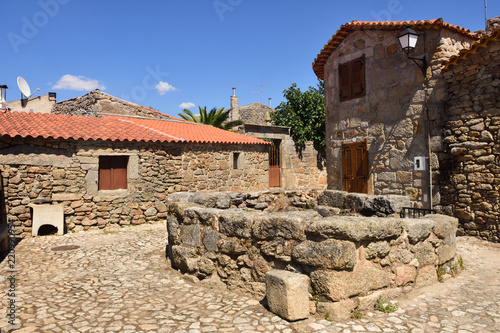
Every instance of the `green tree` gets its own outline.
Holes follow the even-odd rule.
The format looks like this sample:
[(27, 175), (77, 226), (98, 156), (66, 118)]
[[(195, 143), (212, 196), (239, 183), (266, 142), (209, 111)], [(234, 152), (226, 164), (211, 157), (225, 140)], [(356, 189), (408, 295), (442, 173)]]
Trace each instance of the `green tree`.
[(229, 117), (231, 109), (225, 111), (223, 107), (218, 109), (214, 107), (208, 112), (206, 106), (204, 107), (199, 106), (199, 116), (194, 115), (190, 110), (184, 108), (183, 113), (178, 114), (181, 118), (198, 123), (204, 124), (211, 125), (215, 127), (223, 129), (228, 130), (236, 126), (242, 125), (245, 123), (240, 120), (231, 121), (227, 121)]
[(283, 95), (286, 99), (286, 102), (281, 102), (275, 109), (271, 115), (272, 123), (278, 126), (285, 126), (290, 127), (291, 136), (296, 144), (301, 146), (307, 141), (313, 141), (318, 148), (325, 149), (325, 113), (324, 90), (324, 82), (320, 80), (316, 87), (309, 86), (308, 90), (303, 92), (297, 87), (296, 83), (292, 83), (291, 87), (283, 91)]

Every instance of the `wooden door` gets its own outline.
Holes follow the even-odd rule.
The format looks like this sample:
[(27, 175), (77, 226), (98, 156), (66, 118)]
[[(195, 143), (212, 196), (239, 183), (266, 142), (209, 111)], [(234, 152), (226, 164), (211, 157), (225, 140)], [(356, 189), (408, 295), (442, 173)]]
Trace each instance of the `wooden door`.
[(279, 150), (281, 140), (273, 140), (269, 150), (269, 187), (280, 187), (280, 148)]
[(343, 190), (349, 192), (364, 193), (368, 193), (368, 165), (367, 142), (367, 141), (342, 144), (342, 163), (343, 185)]

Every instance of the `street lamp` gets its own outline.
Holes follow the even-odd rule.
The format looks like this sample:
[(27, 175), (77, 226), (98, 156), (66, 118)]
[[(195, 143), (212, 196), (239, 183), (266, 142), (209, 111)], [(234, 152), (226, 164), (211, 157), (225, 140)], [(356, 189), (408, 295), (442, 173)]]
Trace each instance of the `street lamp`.
[(408, 25), (405, 30), (401, 34), (398, 38), (401, 47), (406, 53), (407, 58), (413, 60), (417, 65), (423, 72), (425, 77), (427, 68), (427, 62), (424, 54), (423, 58), (410, 57), (410, 51), (414, 51), (418, 40), (419, 35), (412, 29)]

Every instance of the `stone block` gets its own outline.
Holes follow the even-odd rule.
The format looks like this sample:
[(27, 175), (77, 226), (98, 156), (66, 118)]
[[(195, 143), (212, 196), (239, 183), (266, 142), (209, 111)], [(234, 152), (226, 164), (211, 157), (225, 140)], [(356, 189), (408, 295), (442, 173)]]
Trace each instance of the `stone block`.
[(223, 211), (223, 210), (212, 208), (195, 207), (185, 208), (184, 215), (184, 220), (186, 223), (201, 224), (209, 226), (215, 230), (219, 230), (219, 218)]
[(365, 253), (366, 259), (382, 258), (386, 256), (389, 253), (390, 249), (389, 243), (384, 241), (380, 241), (382, 242), (371, 242), (366, 248)]
[(199, 259), (194, 248), (189, 248), (182, 246), (171, 246), (171, 254), (170, 258), (172, 262), (172, 266), (180, 269), (184, 272), (193, 272), (197, 270), (199, 266)]
[(395, 247), (390, 250), (389, 255), (389, 260), (393, 263), (399, 263), (406, 264), (410, 263), (413, 258), (412, 254), (411, 253), (408, 249), (402, 248), (397, 248)]
[(425, 242), (418, 243), (411, 248), (411, 251), (421, 267), (430, 265), (434, 265), (436, 264), (437, 256), (436, 256), (434, 247), (427, 241)]
[(229, 196), (224, 193), (210, 193), (196, 192), (188, 199), (192, 202), (199, 204), (208, 208), (213, 208), (226, 209), (230, 207), (231, 202)]
[(401, 171), (397, 171), (396, 179), (398, 183), (407, 183), (411, 184), (413, 180), (412, 173), (412, 172)]
[(353, 242), (340, 241), (332, 239), (329, 239), (321, 242), (310, 241), (308, 240), (294, 247), (292, 251), (292, 259), (298, 263), (316, 267), (332, 269), (352, 269), (356, 263), (356, 248)]
[(79, 200), (82, 198), (82, 194), (78, 193), (55, 193), (53, 194), (52, 195), (52, 200), (55, 201), (74, 201)]
[(344, 206), (345, 198), (347, 193), (342, 191), (330, 190), (326, 190), (322, 192), (318, 198), (318, 204), (320, 205), (334, 207), (339, 208), (343, 208)]
[(226, 254), (234, 255), (238, 255), (243, 254), (247, 252), (247, 249), (241, 245), (241, 243), (236, 239), (222, 239), (218, 241), (218, 245), (219, 252)]
[(443, 239), (443, 243), (447, 245), (455, 243), (456, 238), (456, 234), (458, 226), (458, 219), (450, 216), (436, 214), (434, 215), (428, 215), (427, 218), (431, 219), (434, 223), (433, 232), (438, 238)]
[(420, 268), (417, 273), (417, 276), (415, 282), (415, 287), (418, 288), (426, 286), (433, 284), (437, 282), (437, 276), (436, 267), (433, 265), (429, 265)]
[(391, 282), (390, 273), (366, 261), (356, 265), (352, 271), (340, 271), (316, 270), (310, 274), (312, 287), (315, 294), (326, 298), (333, 301), (340, 301), (355, 296), (365, 296), (371, 291), (380, 289), (388, 286)]
[(199, 246), (201, 237), (200, 225), (196, 224), (192, 224), (194, 225), (181, 225), (180, 228), (180, 236), (179, 234), (181, 244), (185, 245), (194, 246)]
[(325, 217), (339, 215), (340, 211), (340, 208), (327, 206), (316, 206), (315, 209), (321, 216)]
[(330, 217), (320, 220), (312, 222), (307, 229), (306, 233), (311, 236), (323, 238), (323, 239), (332, 238), (354, 241), (375, 240), (382, 240), (396, 238), (402, 234), (403, 230), (403, 223), (401, 219), (393, 218), (387, 218), (381, 219), (366, 217), (339, 216), (337, 217)]
[(403, 219), (404, 223), (407, 233), (409, 242), (412, 244), (422, 241), (428, 238), (432, 231), (433, 226), (433, 222), (429, 220), (425, 219), (414, 219), (406, 218)]
[(416, 268), (411, 266), (403, 265), (402, 266), (398, 266), (396, 269), (396, 275), (395, 282), (397, 286), (403, 286), (414, 281), (416, 276)]
[(322, 314), (329, 313), (329, 318), (336, 322), (348, 320), (351, 318), (351, 315), (354, 310), (359, 304), (359, 299), (348, 299), (338, 302), (319, 302), (316, 309), (317, 313)]
[(265, 276), (267, 302), (271, 311), (275, 314), (289, 321), (293, 321), (308, 318), (309, 314), (308, 280), (307, 276), (282, 270), (270, 270)]
[(230, 209), (223, 212), (220, 216), (219, 222), (219, 226), (220, 232), (230, 237), (239, 237), (247, 239), (251, 237), (251, 229), (252, 223), (254, 216), (258, 213), (252, 212), (243, 212), (240, 210), (234, 209)]
[(450, 260), (454, 258), (456, 253), (456, 245), (454, 242), (453, 244), (440, 246), (437, 250), (438, 262), (439, 265), (443, 264)]
[(349, 209), (355, 212), (359, 212), (363, 209), (364, 205), (364, 203), (366, 200), (368, 196), (366, 194), (356, 193), (348, 193), (346, 196), (343, 208), (348, 209)]
[(217, 231), (213, 230), (206, 230), (204, 233), (203, 239), (203, 243), (207, 251), (217, 251), (217, 243), (219, 239), (219, 234)]
[(255, 216), (252, 228), (252, 233), (255, 238), (260, 240), (269, 239), (273, 239), (277, 237), (281, 237), (285, 239), (305, 240), (305, 228), (310, 222), (321, 217), (316, 211), (311, 210), (307, 211), (280, 213), (276, 213), (264, 214)]

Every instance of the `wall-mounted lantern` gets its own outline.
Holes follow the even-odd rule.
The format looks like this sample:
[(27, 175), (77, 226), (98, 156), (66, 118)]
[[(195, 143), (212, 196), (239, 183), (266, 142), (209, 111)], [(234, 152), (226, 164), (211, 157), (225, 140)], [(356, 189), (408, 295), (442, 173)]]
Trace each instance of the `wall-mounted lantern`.
[(401, 34), (398, 38), (401, 47), (406, 53), (407, 58), (413, 60), (417, 65), (423, 72), (425, 77), (427, 68), (427, 62), (424, 54), (423, 58), (410, 57), (410, 52), (414, 50), (416, 46), (418, 39), (419, 35), (412, 29), (408, 26)]

